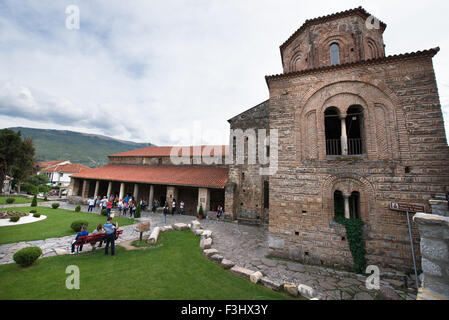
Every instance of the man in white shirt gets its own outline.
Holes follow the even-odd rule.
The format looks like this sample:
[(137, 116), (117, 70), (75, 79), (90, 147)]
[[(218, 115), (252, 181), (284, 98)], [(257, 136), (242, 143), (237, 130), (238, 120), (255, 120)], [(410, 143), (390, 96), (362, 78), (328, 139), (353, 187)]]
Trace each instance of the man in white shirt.
[(88, 200), (89, 207), (88, 208), (88, 212), (92, 212), (95, 205), (95, 200), (96, 199), (92, 198)]

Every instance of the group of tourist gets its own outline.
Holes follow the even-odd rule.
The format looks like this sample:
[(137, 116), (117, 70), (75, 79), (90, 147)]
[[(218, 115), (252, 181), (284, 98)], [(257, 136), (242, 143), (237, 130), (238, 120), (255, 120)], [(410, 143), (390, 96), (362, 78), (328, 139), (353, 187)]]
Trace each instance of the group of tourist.
[[(105, 209), (107, 213), (107, 217), (110, 217), (111, 211), (113, 208), (117, 208), (118, 214), (120, 216), (124, 215), (125, 216), (129, 214), (130, 218), (134, 216), (138, 206), (137, 202), (134, 197), (130, 195), (125, 195), (124, 199), (120, 199), (118, 195), (111, 195), (108, 199), (105, 195), (102, 200), (100, 197), (93, 197), (88, 200), (88, 212), (93, 212), (94, 208), (99, 208), (100, 212)], [(141, 199), (139, 203), (143, 211), (148, 205), (145, 201)]]
[[(104, 225), (100, 224), (97, 227), (91, 234), (98, 234), (105, 233), (104, 239), (99, 241), (98, 247), (101, 248), (104, 240), (106, 243), (105, 248), (105, 254), (108, 255), (109, 247), (111, 248), (111, 255), (114, 256), (115, 254), (115, 249), (116, 231), (118, 228), (118, 222), (112, 223), (112, 218), (108, 216), (107, 221)], [(71, 254), (75, 254), (75, 246), (78, 241), (80, 237), (88, 236), (89, 232), (87, 231), (87, 227), (83, 225), (80, 232), (76, 235), (75, 239), (72, 243), (71, 248)], [(96, 247), (96, 243), (91, 243), (92, 249), (94, 251)], [(83, 248), (82, 243), (79, 247), (79, 252), (82, 252)]]
[[(169, 207), (169, 203), (166, 201), (163, 208), (163, 213), (165, 214), (169, 214), (169, 212), (173, 215), (174, 215), (178, 212), (177, 209), (177, 205), (176, 198), (175, 200), (174, 198)], [(180, 201), (179, 206), (179, 214), (184, 216), (185, 204), (183, 201)], [(152, 212), (154, 213), (156, 210), (158, 206), (158, 204), (156, 200), (155, 203), (153, 206)]]

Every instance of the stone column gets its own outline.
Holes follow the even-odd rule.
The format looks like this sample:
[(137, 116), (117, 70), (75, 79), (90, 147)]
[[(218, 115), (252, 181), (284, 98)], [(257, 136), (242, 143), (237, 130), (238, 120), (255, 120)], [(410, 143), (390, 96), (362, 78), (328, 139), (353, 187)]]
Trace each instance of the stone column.
[(200, 205), (202, 205), (204, 213), (207, 214), (207, 213), (210, 209), (210, 190), (206, 188), (199, 188), (198, 193), (198, 200), (197, 211), (199, 211)]
[(225, 188), (225, 195), (224, 212), (230, 214), (233, 218), (237, 218), (235, 216), (234, 204), (235, 200), (235, 184), (233, 183), (228, 183)]
[(154, 201), (154, 185), (150, 185), (149, 198), (149, 206), (151, 209)]
[(81, 196), (83, 198), (88, 198), (89, 190), (90, 181), (88, 180), (84, 180), (83, 183), (82, 191)]
[(112, 188), (112, 182), (111, 180), (108, 184), (107, 195), (108, 200), (110, 196), (111, 196)]
[(67, 196), (70, 197), (76, 194), (75, 191), (75, 181), (77, 181), (73, 178), (71, 178), (69, 187)]
[(134, 184), (134, 188), (133, 195), (136, 201), (140, 201), (138, 200), (139, 186), (136, 182), (136, 184)]
[(341, 141), (342, 155), (348, 155), (348, 143), (347, 139), (346, 122), (346, 115), (340, 117), (341, 121)]
[(95, 187), (94, 198), (96, 198), (98, 196), (99, 188), (100, 181), (97, 180), (96, 183)]
[(179, 202), (178, 195), (178, 191), (176, 187), (172, 186), (167, 186), (166, 201), (168, 202), (170, 209), (171, 207), (171, 202), (174, 200), (172, 199), (176, 199), (177, 202)]
[(345, 218), (350, 219), (350, 213), (349, 200), (350, 196), (348, 195), (343, 195), (344, 199), (344, 202)]
[(421, 263), (423, 274), (423, 279), (418, 293), (417, 300), (449, 300), (449, 218), (448, 201), (445, 200), (445, 194), (437, 195), (435, 200), (428, 200), (432, 208), (432, 214), (422, 213), (417, 213), (413, 218), (414, 222), (418, 224), (421, 241), (421, 254), (422, 256)]
[(122, 182), (120, 185), (120, 189), (119, 198), (121, 200), (123, 200), (125, 191), (125, 183)]

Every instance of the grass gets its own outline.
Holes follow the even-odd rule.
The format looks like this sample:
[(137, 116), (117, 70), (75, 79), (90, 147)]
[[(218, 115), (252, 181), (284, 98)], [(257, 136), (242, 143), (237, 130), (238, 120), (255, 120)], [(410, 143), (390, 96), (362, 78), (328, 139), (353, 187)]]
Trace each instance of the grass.
[[(28, 198), (19, 196), (0, 196), (0, 205), (8, 205), (8, 203), (6, 203), (6, 199), (9, 198), (13, 198), (16, 200), (11, 204), (27, 204), (32, 202), (32, 198)], [(43, 202), (43, 200), (38, 199), (38, 202)]]
[[(284, 294), (272, 291), (260, 285), (256, 285), (221, 268), (219, 264), (205, 258), (199, 246), (199, 238), (194, 236), (190, 231), (178, 231), (161, 234), (162, 246), (154, 249), (127, 251), (123, 247), (116, 246), (116, 256), (105, 256), (102, 250), (76, 255), (66, 255), (40, 259), (32, 267), (22, 268), (16, 264), (0, 265), (0, 300), (30, 299), (39, 300), (53, 299), (58, 300), (85, 299), (154, 300), (164, 299), (177, 300), (267, 300), (293, 299)], [(66, 280), (69, 275), (64, 272), (69, 265), (77, 265), (80, 271), (80, 290), (70, 290), (65, 287)]]
[[(13, 243), (15, 242), (41, 240), (51, 238), (57, 238), (76, 234), (70, 227), (72, 222), (78, 220), (84, 220), (89, 223), (88, 228), (89, 232), (93, 231), (99, 223), (104, 224), (106, 221), (106, 217), (97, 214), (89, 213), (77, 212), (61, 209), (55, 209), (43, 207), (21, 207), (17, 208), (9, 209), (11, 211), (23, 212), (27, 213), (31, 210), (36, 210), (39, 214), (47, 216), (47, 219), (33, 223), (14, 226), (0, 227), (0, 244)], [(122, 217), (117, 217), (113, 219), (114, 222), (118, 221), (119, 226), (129, 225), (134, 223), (134, 219), (130, 219)], [(5, 208), (0, 211), (8, 211)]]

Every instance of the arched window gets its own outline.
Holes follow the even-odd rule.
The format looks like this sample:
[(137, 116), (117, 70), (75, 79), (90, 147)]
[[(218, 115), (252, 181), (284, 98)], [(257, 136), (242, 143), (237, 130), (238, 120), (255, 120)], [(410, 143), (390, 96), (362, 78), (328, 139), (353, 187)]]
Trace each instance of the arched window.
[(330, 47), (330, 58), (331, 64), (332, 66), (340, 64), (340, 49), (338, 44), (337, 43), (333, 43)]
[(338, 109), (332, 107), (325, 110), (325, 127), (326, 149), (326, 154), (331, 156), (334, 155), (342, 155), (341, 142), (341, 124), (340, 115)]
[(344, 205), (345, 207), (345, 202), (342, 191), (336, 190), (334, 193), (334, 216), (337, 217), (343, 217), (345, 216)]
[(349, 108), (347, 112), (346, 123), (348, 143), (348, 155), (360, 155), (364, 154), (363, 141), (363, 135), (362, 137), (363, 129), (363, 110), (361, 106), (355, 105)]
[(350, 217), (353, 219), (360, 219), (360, 193), (358, 192), (352, 192), (352, 193), (349, 199)]

